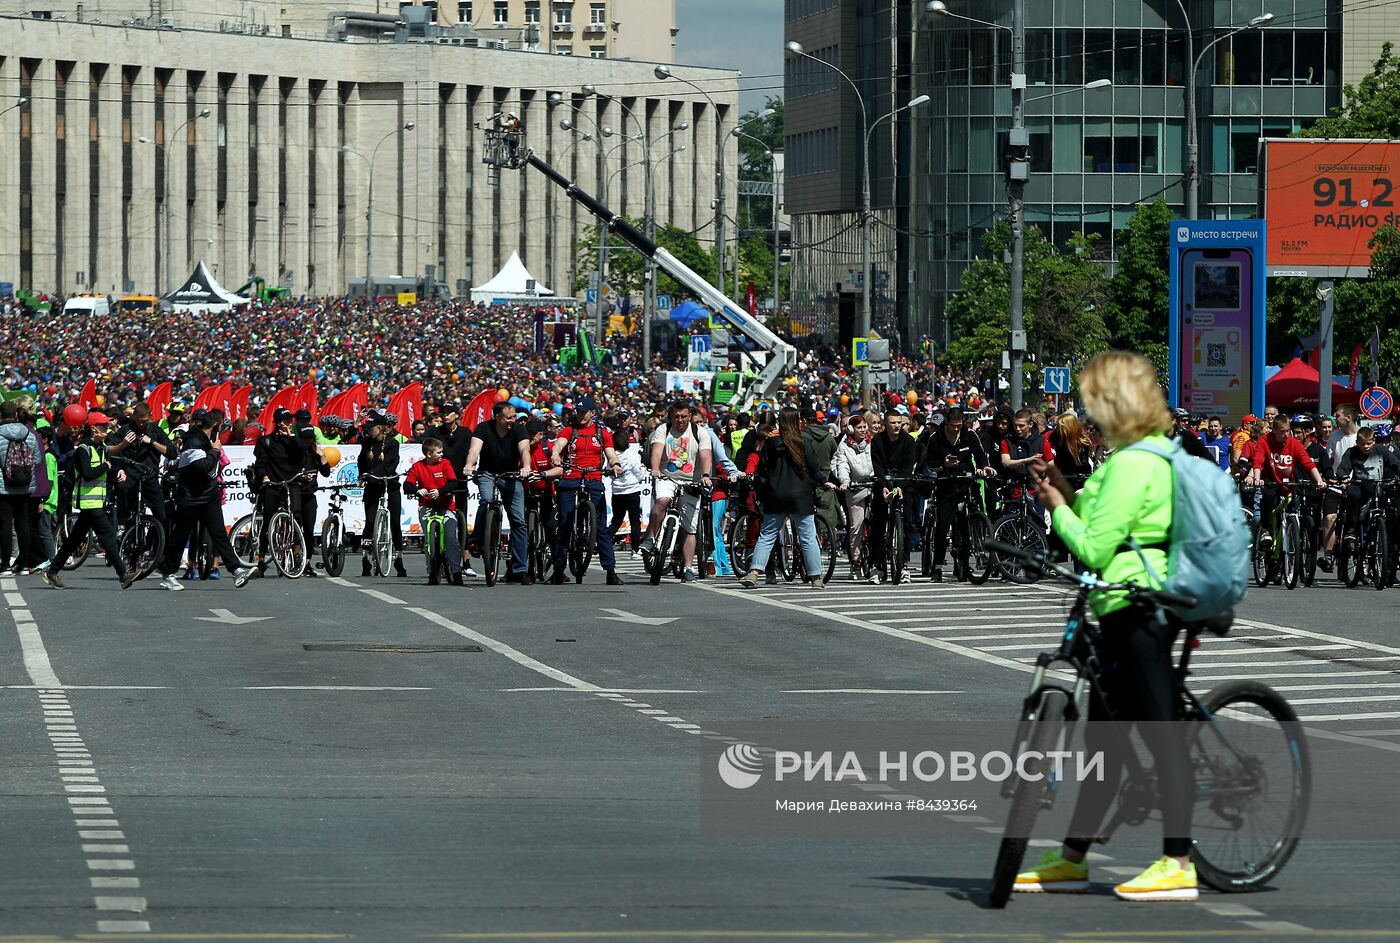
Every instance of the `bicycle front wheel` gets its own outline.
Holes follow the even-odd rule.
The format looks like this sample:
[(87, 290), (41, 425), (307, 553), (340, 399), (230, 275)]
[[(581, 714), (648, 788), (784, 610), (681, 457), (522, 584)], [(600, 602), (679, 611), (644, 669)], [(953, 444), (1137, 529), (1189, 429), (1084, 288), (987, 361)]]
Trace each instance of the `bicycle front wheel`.
[[(90, 531), (88, 531), (76, 547), (74, 552), (64, 564), (64, 570), (75, 570), (86, 561), (92, 550), (94, 542)], [(61, 519), (59, 541), (60, 545), (64, 542), (73, 528), (77, 526), (78, 512), (73, 512)]]
[(1316, 544), (1317, 532), (1315, 524), (1312, 520), (1304, 520), (1299, 531), (1298, 553), (1300, 558), (1299, 567), (1299, 580), (1306, 588), (1315, 585), (1317, 569), (1317, 548)]
[(970, 516), (968, 522), (969, 551), (968, 556), (968, 578), (970, 583), (980, 585), (987, 582), (994, 568), (992, 553), (985, 548), (985, 541), (991, 538), (991, 523), (985, 515), (978, 513)]
[(1289, 514), (1284, 521), (1281, 537), (1280, 580), (1287, 589), (1295, 589), (1298, 583), (1300, 572), (1300, 543), (1298, 518)]
[(275, 567), (282, 576), (291, 579), (296, 579), (303, 575), (307, 562), (307, 550), (304, 536), (299, 526), (291, 514), (285, 511), (278, 511), (269, 522), (269, 545)]
[(1373, 586), (1378, 590), (1384, 590), (1388, 584), (1390, 574), (1387, 523), (1382, 519), (1377, 524), (1366, 562), (1369, 578)]
[(391, 527), (389, 517), (390, 511), (386, 508), (381, 506), (376, 516), (373, 538), (373, 559), (376, 576), (387, 577), (391, 571), (393, 549)]
[(591, 562), (596, 540), (596, 513), (593, 505), (586, 495), (581, 495), (581, 499), (574, 508), (569, 553), (569, 568), (577, 583), (581, 583)]
[(498, 580), (501, 557), (500, 539), (501, 533), (501, 515), (499, 507), (488, 506), (485, 513), (483, 529), (484, 533), (481, 546), (484, 576), (487, 586), (494, 586)]
[(669, 512), (663, 519), (655, 546), (647, 561), (648, 576), (652, 585), (659, 585), (664, 574), (671, 563), (671, 559), (680, 536), (679, 532), (679, 519)]
[[(1043, 556), (1048, 548), (1044, 532), (1031, 518), (1018, 514), (1010, 514), (999, 520), (992, 534), (996, 540), (1013, 545), (1038, 556)], [(994, 555), (996, 569), (1009, 581), (1024, 584), (1036, 582), (1039, 572), (1017, 559)]]
[(819, 551), (823, 566), (823, 571), (821, 575), (823, 582), (830, 582), (834, 574), (839, 550), (839, 546), (834, 532), (829, 522), (819, 516), (815, 520), (815, 526)]
[(1242, 681), (1225, 684), (1209, 692), (1203, 701), (1212, 718), (1191, 724), (1190, 757), (1196, 782), (1192, 856), (1200, 879), (1210, 887), (1225, 893), (1249, 891), (1264, 886), (1276, 877), (1294, 853), (1308, 814), (1311, 786), (1310, 755), (1302, 727), (1293, 709), (1279, 693), (1258, 682)]
[(883, 574), (886, 581), (892, 585), (898, 585), (903, 582), (904, 564), (904, 544), (903, 535), (894, 511), (892, 511), (887, 522), (885, 538), (885, 545), (882, 560)]
[[(1040, 776), (1039, 781), (1024, 777), (1015, 786), (1005, 829), (999, 846), (990, 893), (991, 907), (1004, 908), (1014, 888), (1016, 875), (1020, 872), (1035, 821), (1042, 806), (1046, 790), (1053, 788), (1050, 761), (1046, 761), (1045, 769), (1026, 769), (1030, 777)], [(1047, 690), (1042, 693), (1034, 716), (1023, 719), (1022, 729), (1026, 734), (1026, 756), (1031, 751), (1044, 755), (1054, 749), (1066, 750), (1067, 744), (1058, 743), (1065, 725), (1065, 712), (1070, 699), (1061, 691)]]
[(257, 562), (259, 537), (255, 524), (255, 515), (247, 514), (238, 520), (234, 525), (229, 534), (230, 540), (238, 556), (236, 566), (242, 568), (253, 568)]
[(537, 582), (544, 582), (547, 573), (549, 558), (549, 545), (547, 533), (539, 510), (529, 510), (525, 521), (529, 538), (528, 552), (530, 576)]
[(339, 577), (343, 571), (345, 561), (344, 528), (341, 520), (336, 514), (328, 518), (323, 526), (321, 540), (322, 544), (321, 548), (322, 560), (325, 573), (331, 577)]
[(142, 515), (124, 532), (120, 546), (121, 559), (129, 574), (134, 575), (137, 580), (142, 580), (148, 576), (159, 562), (164, 550), (165, 539), (163, 530), (154, 519)]
[(797, 577), (799, 551), (791, 518), (784, 518), (779, 537), (779, 565), (783, 579), (787, 582), (791, 582)]
[(736, 575), (743, 576), (751, 569), (753, 552), (757, 535), (761, 527), (761, 517), (755, 512), (748, 510), (741, 510), (733, 516), (728, 531), (727, 546)]

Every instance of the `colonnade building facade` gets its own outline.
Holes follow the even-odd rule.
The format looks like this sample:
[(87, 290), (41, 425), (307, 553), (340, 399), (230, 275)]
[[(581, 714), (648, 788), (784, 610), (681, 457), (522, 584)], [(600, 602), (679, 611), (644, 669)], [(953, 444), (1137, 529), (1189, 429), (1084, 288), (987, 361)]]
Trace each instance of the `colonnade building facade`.
[(253, 273), (307, 295), (339, 294), (366, 277), (371, 252), (374, 278), (432, 276), (450, 288), (485, 283), (516, 250), (535, 276), (558, 295), (575, 295), (577, 243), (596, 223), (544, 177), (529, 170), (493, 178), (481, 161), (481, 123), (500, 110), (519, 114), (532, 149), (620, 213), (643, 216), (647, 186), (643, 149), (649, 148), (657, 220), (691, 231), (712, 246), (718, 161), (727, 161), (729, 187), (735, 187), (737, 150), (727, 132), (738, 113), (738, 73), (674, 65), (672, 79), (658, 78), (652, 64), (417, 43), (354, 43), (0, 17), (0, 128), (0, 280), (44, 292), (168, 292), (202, 258), (222, 282), (236, 287)]

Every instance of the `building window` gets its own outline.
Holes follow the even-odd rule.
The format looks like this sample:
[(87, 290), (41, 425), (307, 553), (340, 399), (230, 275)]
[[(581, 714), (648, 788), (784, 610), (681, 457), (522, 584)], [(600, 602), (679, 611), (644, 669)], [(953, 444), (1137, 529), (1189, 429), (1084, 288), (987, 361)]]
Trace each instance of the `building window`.
[(458, 22), (464, 24), (470, 24), (473, 16), (472, 0), (459, 0), (457, 5), (458, 13)]
[(1073, 29), (1056, 29), (1055, 34), (1055, 68), (1057, 85), (1084, 85), (1083, 74), (1084, 43), (1082, 29)]
[(572, 25), (572, 19), (573, 5), (572, 0), (568, 0), (568, 2), (556, 2), (554, 8), (555, 22), (559, 24)]
[(526, 0), (525, 9), (524, 20), (526, 24), (536, 24), (540, 23), (540, 5), (539, 0)]
[(606, 14), (606, 3), (591, 3), (590, 8), (590, 23), (596, 25), (605, 25), (607, 17)]
[(556, 54), (560, 55), (569, 56), (573, 56), (573, 49), (572, 45), (556, 45), (555, 50)]
[(594, 45), (590, 47), (590, 57), (597, 59), (606, 58), (606, 46)]
[(508, 0), (495, 0), (494, 5), (494, 23), (499, 26), (506, 25), (509, 20), (509, 5)]
[[(1033, 85), (1046, 85), (1052, 83), (1054, 62), (1053, 43), (1053, 31), (1049, 29), (1029, 29), (1027, 33), (1026, 61), (1028, 82)], [(999, 35), (1006, 35), (1004, 31), (997, 31)]]

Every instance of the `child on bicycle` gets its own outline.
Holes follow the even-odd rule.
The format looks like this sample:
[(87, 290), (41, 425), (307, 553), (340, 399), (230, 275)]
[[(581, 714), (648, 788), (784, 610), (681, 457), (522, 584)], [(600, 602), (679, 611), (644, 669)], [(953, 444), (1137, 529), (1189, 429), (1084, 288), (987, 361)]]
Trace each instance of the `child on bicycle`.
[[(443, 441), (430, 437), (423, 441), (424, 457), (411, 467), (405, 479), (404, 493), (417, 499), (420, 509), (420, 520), (426, 535), (427, 512), (445, 512), (444, 530), (445, 552), (452, 586), (463, 586), (460, 544), (457, 528), (456, 506), (453, 494), (459, 483), (451, 463), (444, 458)], [(428, 573), (428, 585), (438, 585), (438, 575), (435, 570)]]

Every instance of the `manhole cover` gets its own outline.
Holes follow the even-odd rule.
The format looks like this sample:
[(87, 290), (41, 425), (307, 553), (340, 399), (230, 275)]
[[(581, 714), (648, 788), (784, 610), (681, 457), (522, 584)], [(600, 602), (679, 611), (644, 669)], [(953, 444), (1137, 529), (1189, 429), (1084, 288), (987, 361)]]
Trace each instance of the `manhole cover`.
[(304, 651), (313, 652), (354, 652), (400, 654), (454, 653), (459, 652), (482, 652), (481, 646), (472, 645), (439, 645), (413, 646), (379, 643), (325, 643), (303, 644)]

